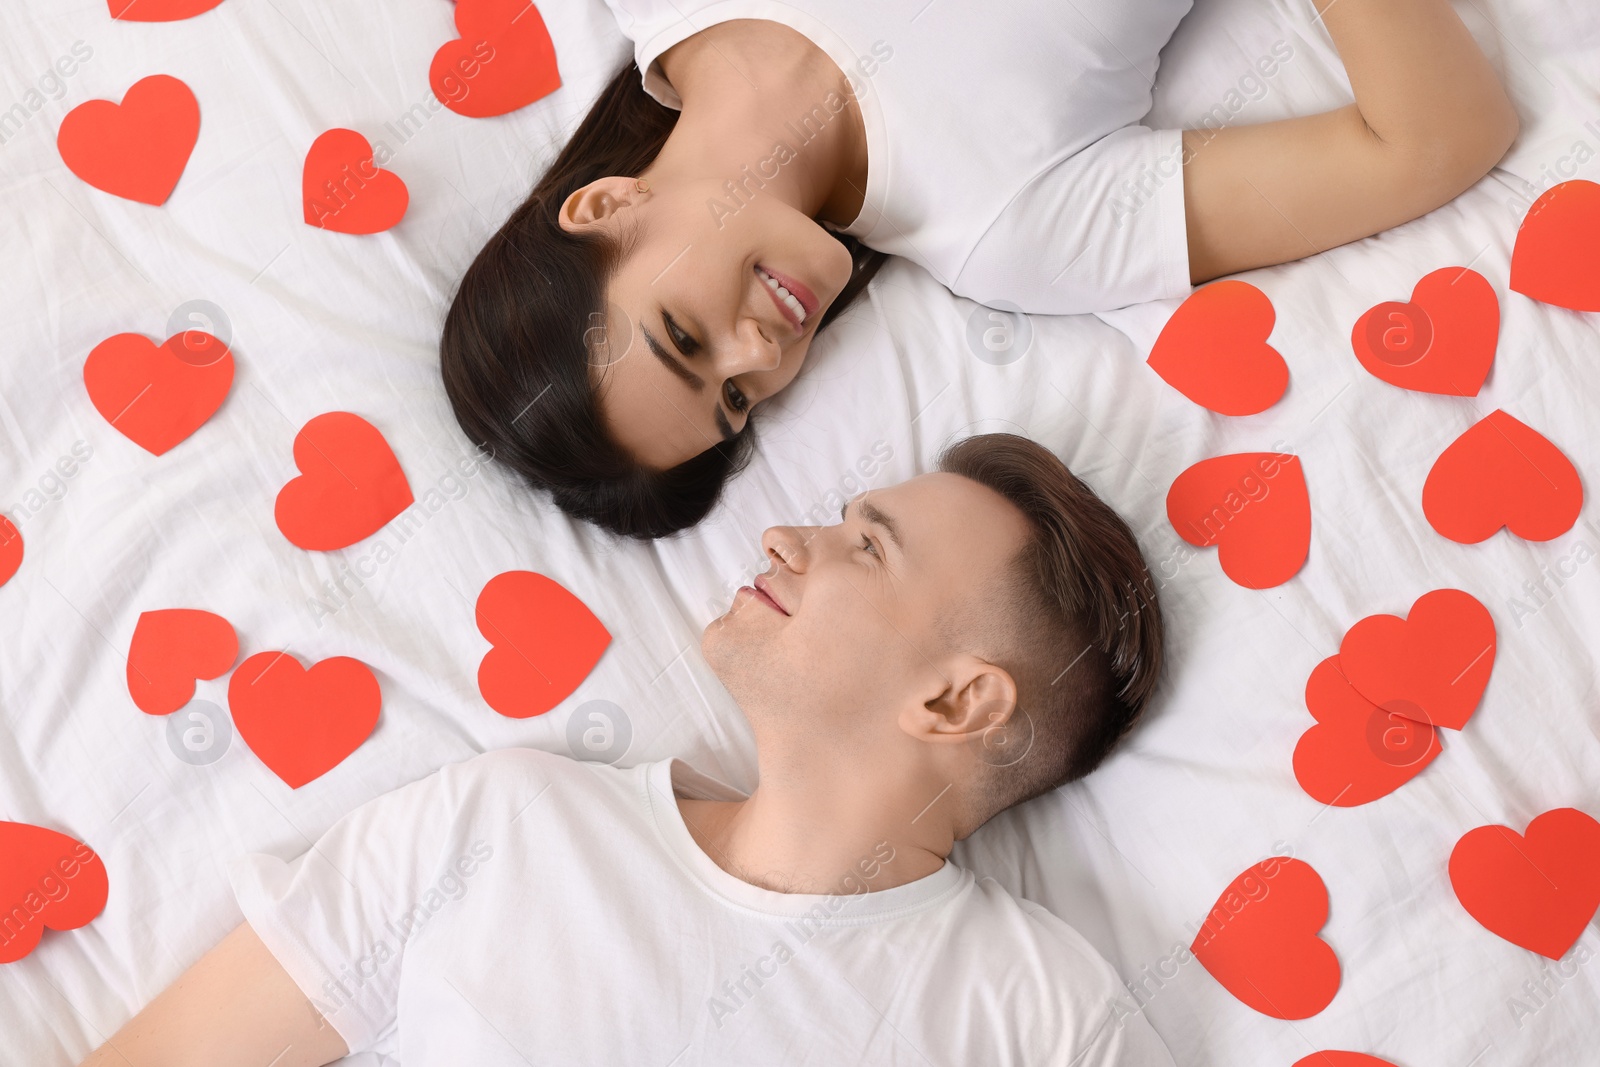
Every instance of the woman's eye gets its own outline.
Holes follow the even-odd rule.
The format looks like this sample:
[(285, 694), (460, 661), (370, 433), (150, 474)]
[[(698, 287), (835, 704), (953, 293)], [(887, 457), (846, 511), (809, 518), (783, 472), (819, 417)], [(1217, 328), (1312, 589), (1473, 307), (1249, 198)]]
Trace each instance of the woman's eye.
[(862, 535), (862, 548), (877, 557), (878, 552), (874, 543), (866, 535)]
[(670, 314), (663, 311), (662, 316), (664, 325), (668, 333), (669, 338), (682, 354), (686, 356), (692, 354), (700, 348), (697, 341), (680, 328)]
[(725, 383), (724, 392), (729, 406), (735, 411), (744, 412), (748, 406), (748, 402), (745, 396), (731, 380)]

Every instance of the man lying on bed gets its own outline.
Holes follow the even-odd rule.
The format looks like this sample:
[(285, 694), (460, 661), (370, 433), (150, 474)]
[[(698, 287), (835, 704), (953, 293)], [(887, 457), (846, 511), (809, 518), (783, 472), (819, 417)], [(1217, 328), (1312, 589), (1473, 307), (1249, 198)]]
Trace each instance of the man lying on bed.
[(316, 1065), (365, 1049), (397, 1056), (404, 1067), (438, 1064), (939, 1064), (1168, 1065), (1173, 1061), (1145, 1019), (1112, 1012), (1121, 987), (1111, 967), (1062, 920), (947, 861), (952, 846), (999, 811), (1092, 771), (1141, 713), (1159, 674), (1162, 626), (1147, 570), (1129, 528), (1045, 448), (1015, 435), (981, 435), (953, 446), (933, 473), (852, 499), (837, 526), (767, 530), (772, 569), (703, 632), (703, 655), (751, 722), (760, 782), (748, 798), (672, 759), (624, 770), (525, 748), (490, 751), (375, 799), (342, 818), (300, 859), (242, 856), (229, 871), (246, 920), (85, 1062), (94, 1065)]

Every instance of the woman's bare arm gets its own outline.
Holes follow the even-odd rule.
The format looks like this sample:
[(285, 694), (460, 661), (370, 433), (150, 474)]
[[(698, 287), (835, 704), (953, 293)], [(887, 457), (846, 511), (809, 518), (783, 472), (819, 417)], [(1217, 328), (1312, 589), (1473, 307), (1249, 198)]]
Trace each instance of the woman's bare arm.
[(213, 1067), (229, 1064), (281, 1067), (320, 1067), (346, 1055), (347, 1047), (341, 1036), (326, 1022), (246, 922), (241, 924), (112, 1036), (109, 1041), (83, 1061), (82, 1067)]
[(1442, 206), (1480, 179), (1504, 155), (1520, 129), (1516, 113), (1486, 56), (1446, 0), (1312, 0), (1344, 62), (1357, 103), (1330, 112), (1257, 125), (1184, 131), (1183, 169), (1191, 277), (1195, 284), (1242, 270), (1290, 261), (1391, 228)]

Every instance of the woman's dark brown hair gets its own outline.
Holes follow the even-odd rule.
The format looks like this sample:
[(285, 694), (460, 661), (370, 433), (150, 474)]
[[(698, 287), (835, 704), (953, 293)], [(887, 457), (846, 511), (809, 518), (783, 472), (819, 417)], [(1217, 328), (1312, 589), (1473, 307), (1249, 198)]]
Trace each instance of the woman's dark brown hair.
[[(569, 234), (559, 226), (559, 209), (573, 191), (601, 177), (639, 175), (656, 158), (679, 116), (644, 93), (638, 67), (631, 63), (609, 82), (575, 133), (529, 195), (479, 253), (461, 280), (443, 327), (440, 346), (442, 380), (458, 421), (469, 438), (536, 488), (546, 490), (563, 511), (616, 533), (643, 539), (664, 536), (698, 523), (713, 507), (727, 478), (747, 464), (755, 441), (750, 423), (736, 436), (671, 469), (657, 472), (633, 460), (606, 432), (589, 374), (592, 357), (585, 335), (592, 322), (604, 322), (606, 284), (626, 250), (604, 237)], [(824, 329), (865, 287), (886, 257), (840, 234), (853, 256), (852, 278), (818, 324)]]

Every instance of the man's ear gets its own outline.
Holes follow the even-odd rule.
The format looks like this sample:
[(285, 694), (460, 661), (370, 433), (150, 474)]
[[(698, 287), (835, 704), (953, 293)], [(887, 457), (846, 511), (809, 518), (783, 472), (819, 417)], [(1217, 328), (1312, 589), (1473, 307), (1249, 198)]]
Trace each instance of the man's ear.
[(915, 738), (932, 743), (964, 743), (979, 739), (989, 730), (1005, 727), (1017, 711), (1017, 686), (1010, 672), (975, 655), (954, 656), (940, 664), (947, 683), (942, 691), (918, 707), (907, 708), (900, 717), (900, 727)]
[(562, 204), (559, 214), (561, 228), (570, 233), (579, 233), (606, 226), (620, 209), (638, 205), (649, 193), (639, 191), (637, 179), (618, 176), (610, 176), (595, 180), (571, 193)]

